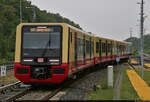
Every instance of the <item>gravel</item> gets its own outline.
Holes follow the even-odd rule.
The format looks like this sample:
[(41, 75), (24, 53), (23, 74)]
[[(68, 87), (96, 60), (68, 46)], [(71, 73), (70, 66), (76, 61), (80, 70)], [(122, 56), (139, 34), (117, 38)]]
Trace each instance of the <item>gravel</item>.
[(98, 85), (100, 81), (101, 77), (102, 79), (104, 75), (107, 74), (106, 69), (101, 69), (103, 70), (98, 70), (98, 71), (93, 73), (87, 77), (87, 78), (80, 82), (76, 85), (71, 87), (71, 89), (65, 94), (60, 97), (59, 100), (88, 100), (89, 96), (88, 98), (89, 93), (93, 91), (93, 89), (94, 85)]

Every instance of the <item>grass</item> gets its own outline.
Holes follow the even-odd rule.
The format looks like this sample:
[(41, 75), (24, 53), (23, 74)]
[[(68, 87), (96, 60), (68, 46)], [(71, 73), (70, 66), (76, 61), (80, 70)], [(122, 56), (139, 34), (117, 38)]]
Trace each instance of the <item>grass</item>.
[(126, 72), (126, 69), (123, 69), (123, 76), (121, 90), (120, 89), (121, 95), (121, 99), (124, 100), (139, 100), (139, 97), (133, 87), (131, 83), (130, 82), (130, 81)]
[[(144, 71), (144, 80), (148, 85), (150, 88), (150, 71)], [(141, 71), (140, 70), (136, 70), (137, 73), (140, 77), (141, 75)]]
[[(123, 76), (120, 92), (121, 100), (140, 100), (140, 99), (136, 92), (132, 86), (132, 84), (131, 84), (126, 72), (126, 68), (124, 68), (122, 69), (123, 73), (122, 71)], [(89, 99), (92, 100), (112, 100), (114, 95), (114, 89), (112, 88), (108, 88), (107, 85), (107, 74), (104, 75), (106, 76), (102, 77), (104, 78), (100, 80), (101, 84), (100, 82), (101, 88), (97, 88), (97, 90), (91, 93)], [(115, 85), (115, 81), (117, 77), (117, 75), (119, 71), (120, 70), (114, 70), (114, 83)]]
[[(91, 93), (89, 99), (92, 100), (112, 100), (113, 98), (113, 92), (114, 94), (113, 90), (115, 89), (109, 87), (108, 89), (107, 84), (107, 73), (105, 73), (105, 74), (101, 80), (100, 79), (100, 84), (98, 85), (101, 85), (101, 88), (97, 88), (97, 90)], [(114, 70), (114, 84), (116, 79), (117, 78), (117, 74), (119, 70)]]

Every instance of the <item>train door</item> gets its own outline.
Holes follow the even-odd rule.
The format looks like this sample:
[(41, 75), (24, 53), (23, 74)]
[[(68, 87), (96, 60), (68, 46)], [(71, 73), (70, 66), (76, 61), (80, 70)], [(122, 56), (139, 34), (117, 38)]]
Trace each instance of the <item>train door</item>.
[(72, 33), (70, 29), (69, 27), (68, 33), (69, 37), (68, 35), (68, 63), (70, 67), (70, 59), (71, 61), (70, 57), (70, 54), (71, 50), (70, 52), (72, 41)]
[(78, 47), (77, 42), (77, 32), (75, 32), (75, 37), (74, 35), (75, 39), (75, 44), (74, 42), (75, 46), (75, 52), (74, 50), (75, 54), (74, 58), (75, 64), (74, 62), (75, 66), (76, 68), (78, 64), (78, 62), (77, 57), (78, 59), (77, 55), (78, 57), (77, 53), (78, 55), (77, 49), (77, 45)]
[(102, 55), (102, 47), (101, 40), (99, 40), (99, 57), (101, 61)]

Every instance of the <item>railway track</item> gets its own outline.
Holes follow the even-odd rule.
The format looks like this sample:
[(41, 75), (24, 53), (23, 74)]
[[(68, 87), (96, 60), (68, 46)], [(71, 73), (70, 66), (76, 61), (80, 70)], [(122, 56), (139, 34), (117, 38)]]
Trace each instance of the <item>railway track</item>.
[(133, 64), (129, 63), (127, 64), (129, 65), (131, 69), (135, 69), (135, 66)]
[(34, 89), (31, 88), (27, 90), (25, 90), (25, 91), (18, 94), (17, 95), (10, 98), (7, 100), (48, 100), (54, 96), (67, 85), (68, 85), (68, 83), (64, 83), (66, 84), (63, 84), (57, 87), (57, 88), (54, 86), (49, 87), (51, 86), (46, 87), (48, 88), (42, 87), (38, 89), (34, 88), (36, 89), (32, 88)]
[(0, 88), (0, 92), (1, 94), (7, 92), (7, 90), (9, 90), (13, 88), (20, 87), (21, 83), (20, 81), (14, 83), (1, 87)]
[(18, 95), (17, 94), (22, 92), (28, 89), (29, 87), (30, 86), (25, 86), (19, 81), (2, 87), (0, 87), (0, 100), (10, 100), (8, 99), (14, 95)]

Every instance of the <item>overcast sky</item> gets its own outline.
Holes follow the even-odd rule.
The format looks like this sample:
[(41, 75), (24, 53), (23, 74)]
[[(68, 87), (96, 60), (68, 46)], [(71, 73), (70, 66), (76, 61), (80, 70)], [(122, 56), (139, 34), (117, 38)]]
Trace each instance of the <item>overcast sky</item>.
[[(47, 10), (48, 12), (57, 13), (74, 21), (74, 22), (79, 24), (85, 31), (94, 33), (94, 34), (109, 38), (111, 38), (119, 40), (123, 40), (129, 37), (129, 28), (133, 27), (133, 36), (139, 37), (139, 24), (138, 19), (141, 17), (139, 16), (140, 10), (140, 5), (136, 4), (142, 0), (29, 0), (33, 2), (31, 3), (37, 6), (41, 9), (43, 10)], [(146, 33), (150, 31), (150, 6), (150, 0), (145, 0), (145, 15), (149, 16), (145, 21), (145, 23)]]

